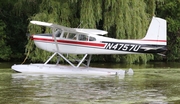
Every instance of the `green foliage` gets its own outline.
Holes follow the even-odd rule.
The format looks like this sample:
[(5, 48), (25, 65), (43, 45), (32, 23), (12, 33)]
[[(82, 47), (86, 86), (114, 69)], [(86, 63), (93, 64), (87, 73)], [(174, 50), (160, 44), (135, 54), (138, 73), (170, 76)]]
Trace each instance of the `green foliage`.
[[(62, 0), (56, 1), (58, 0), (43, 0), (41, 4), (39, 5), (40, 9), (40, 12), (30, 18), (30, 19), (35, 20), (43, 21), (53, 23), (60, 24), (66, 26), (70, 26), (70, 18), (73, 18), (74, 14), (71, 12), (75, 9), (69, 9), (71, 8), (71, 4), (70, 6), (69, 1)], [(28, 41), (28, 44), (26, 46), (26, 54), (30, 52), (29, 57), (31, 61), (43, 61), (43, 62), (47, 60), (48, 56), (50, 56), (52, 53), (47, 52), (43, 50), (36, 48), (34, 44), (32, 44), (32, 41)], [(28, 27), (31, 34), (38, 33), (42, 33), (43, 29), (42, 31), (43, 28), (39, 26), (34, 26), (36, 25), (29, 24), (29, 26)], [(45, 28), (45, 33), (51, 33), (51, 32), (50, 28)]]
[[(155, 7), (155, 0), (149, 1), (144, 2), (144, 0), (66, 0), (68, 1), (62, 0), (42, 0), (42, 2), (39, 6), (40, 8), (39, 12), (32, 16), (30, 19), (43, 21), (64, 25), (64, 26), (77, 27), (81, 22), (81, 28), (96, 28), (106, 30), (110, 33), (107, 35), (114, 38), (123, 39), (139, 39), (144, 37), (153, 13), (154, 13)], [(148, 61), (153, 59), (153, 55), (143, 54), (145, 55), (139, 54), (137, 55), (112, 55), (105, 57), (103, 55), (101, 56), (94, 57), (94, 61), (111, 61), (116, 62), (137, 63), (145, 63)], [(30, 40), (26, 47), (26, 52), (31, 51), (29, 58), (33, 61), (36, 61), (45, 60), (49, 54), (45, 52), (42, 50), (35, 48), (35, 47)], [(42, 32), (42, 28), (38, 26), (36, 26), (29, 24), (29, 29), (30, 33), (40, 33)], [(46, 27), (45, 32), (49, 33), (51, 31), (47, 28)], [(147, 6), (150, 5), (152, 6)]]
[[(156, 15), (159, 17), (167, 19), (168, 25), (168, 44), (167, 61), (179, 60), (180, 54), (179, 55), (180, 48), (179, 46), (180, 42), (179, 38), (180, 34), (179, 30), (180, 24), (180, 10), (179, 6), (180, 2), (179, 0), (170, 1), (172, 0), (8, 0), (4, 1), (0, 1), (0, 18), (1, 22), (0, 29), (0, 34), (1, 40), (0, 45), (5, 50), (0, 53), (1, 54), (0, 59), (24, 58), (24, 50), (27, 56), (29, 54), (29, 59), (33, 61), (45, 61), (51, 53), (46, 52), (40, 49), (36, 48), (32, 41), (28, 40), (25, 35), (28, 31), (31, 34), (35, 34), (44, 32), (49, 33), (52, 31), (48, 28), (46, 28), (29, 24), (29, 20), (37, 20), (54, 23), (66, 26), (73, 27), (77, 27), (80, 25), (81, 28), (95, 28), (109, 31), (108, 32), (108, 36), (113, 38), (122, 39), (139, 39), (143, 38), (146, 33), (148, 26), (152, 16)], [(138, 54), (134, 55), (99, 55), (93, 56), (93, 61), (109, 61), (114, 62), (137, 63), (146, 63), (147, 61), (154, 60), (154, 55), (150, 54)], [(155, 56), (155, 58), (162, 60), (162, 58)]]
[[(3, 38), (7, 45), (8, 49), (10, 48), (11, 52), (9, 53), (13, 53), (6, 59), (13, 59), (15, 60), (24, 58), (24, 52), (26, 43), (27, 45), (27, 40), (26, 33), (28, 32), (27, 27), (28, 23), (29, 25), (28, 17), (32, 15), (36, 12), (37, 12), (39, 7), (38, 6), (38, 2), (39, 4), (41, 0), (36, 1), (30, 0), (7, 0), (0, 3), (0, 19), (2, 20), (6, 27), (4, 27), (3, 31), (4, 36), (6, 36), (6, 38)], [(1, 54), (7, 53), (9, 52), (5, 51)], [(5, 60), (6, 58), (6, 57), (2, 59)]]
[(11, 51), (10, 47), (7, 45), (6, 39), (6, 35), (4, 31), (5, 27), (6, 27), (5, 23), (1, 20), (0, 21), (0, 50), (1, 48), (0, 53), (0, 59), (7, 60), (9, 60), (10, 59)]
[[(150, 4), (146, 4), (143, 0), (116, 0), (112, 1), (106, 0), (104, 6), (105, 4), (104, 17), (104, 29), (108, 30), (109, 32), (109, 36), (114, 38), (123, 39), (139, 39), (144, 37), (146, 33), (147, 28), (152, 16), (150, 18), (147, 11), (146, 13), (146, 7)], [(112, 60), (116, 60), (116, 62), (134, 63), (138, 62), (145, 63), (149, 60), (153, 59), (152, 55), (146, 55), (139, 54), (137, 55), (112, 55)], [(153, 9), (151, 8), (151, 12), (154, 12)], [(147, 57), (150, 56), (152, 57)]]
[(179, 19), (180, 15), (180, 7), (179, 9), (180, 1), (178, 0), (163, 0), (165, 1), (161, 3), (157, 3), (157, 12), (158, 16), (159, 16), (166, 19), (168, 23), (168, 46), (167, 57), (167, 61), (171, 61), (180, 60), (180, 53), (179, 55), (180, 49), (180, 17)]

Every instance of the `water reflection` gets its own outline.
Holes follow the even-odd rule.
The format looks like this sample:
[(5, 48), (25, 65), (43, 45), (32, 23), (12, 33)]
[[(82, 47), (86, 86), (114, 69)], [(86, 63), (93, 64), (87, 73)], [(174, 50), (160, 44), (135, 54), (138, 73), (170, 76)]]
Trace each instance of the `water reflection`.
[[(157, 87), (153, 87), (149, 85), (146, 86), (146, 83), (152, 84), (150, 83), (152, 82), (146, 82), (146, 80), (148, 79), (141, 79), (137, 76), (127, 76), (123, 79), (120, 79), (114, 76), (102, 77), (104, 76), (98, 77), (100, 76), (72, 76), (60, 75), (62, 76), (56, 75), (34, 74), (12, 74), (11, 88), (10, 89), (6, 89), (7, 93), (17, 93), (14, 95), (9, 97), (9, 99), (13, 97), (11, 100), (13, 103), (18, 101), (22, 103), (51, 104), (49, 103), (58, 104), (64, 103), (67, 104), (121, 104), (125, 104), (123, 103), (130, 104), (166, 104), (171, 102), (170, 100), (169, 102), (163, 87), (161, 88)], [(11, 92), (7, 91), (11, 90)]]
[(0, 65), (0, 104), (61, 104), (180, 104), (180, 78), (179, 74), (180, 72), (179, 67), (180, 63), (175, 63), (170, 65), (161, 63), (156, 63), (150, 66), (148, 65), (137, 65), (139, 66), (131, 65), (130, 66), (119, 64), (108, 64), (108, 66), (99, 64), (93, 65), (97, 67), (102, 67), (119, 68), (126, 69), (133, 68), (135, 72), (133, 76), (126, 76), (121, 78), (113, 76), (107, 76), (109, 77), (101, 76), (81, 76), (73, 75), (75, 76), (63, 75), (59, 75), (37, 74), (23, 74), (13, 73), (11, 69), (6, 69), (7, 66)]

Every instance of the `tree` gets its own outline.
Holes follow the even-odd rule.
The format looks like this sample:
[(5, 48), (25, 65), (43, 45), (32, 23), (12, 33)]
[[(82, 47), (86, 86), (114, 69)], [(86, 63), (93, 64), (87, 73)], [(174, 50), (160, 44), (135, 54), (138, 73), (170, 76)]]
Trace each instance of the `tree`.
[[(112, 0), (106, 0), (104, 5), (104, 28), (110, 32), (108, 36), (120, 39), (139, 39), (144, 37), (145, 36), (148, 25), (153, 15), (149, 15), (153, 12), (155, 6), (151, 6), (149, 7), (149, 5), (152, 1), (153, 3), (155, 1), (153, 0), (150, 2), (147, 3), (142, 0), (116, 0), (110, 1)], [(137, 55), (112, 55), (111, 59), (116, 61), (117, 62), (134, 63), (138, 62), (145, 63), (149, 60), (153, 59), (153, 55), (149, 54), (141, 54)], [(148, 13), (147, 8), (148, 8), (152, 8), (151, 9), (150, 13)]]
[(171, 61), (180, 60), (180, 53), (179, 55), (180, 49), (180, 44), (179, 46), (180, 42), (180, 17), (179, 19), (180, 13), (180, 7), (179, 9), (180, 1), (178, 0), (164, 0), (164, 2), (159, 3), (155, 4), (157, 5), (157, 10), (156, 10), (157, 15), (161, 17), (166, 19), (168, 24), (168, 29), (167, 27), (168, 34), (167, 32), (168, 46), (167, 57), (167, 61)]
[(10, 59), (11, 51), (10, 47), (7, 45), (6, 39), (6, 35), (4, 31), (5, 27), (6, 27), (5, 23), (1, 20), (0, 21), (0, 50), (1, 48), (0, 53), (0, 59), (7, 60), (9, 60)]
[[(11, 52), (12, 54), (7, 58), (12, 60), (13, 59), (18, 60), (16, 59), (21, 59), (25, 56), (24, 55), (25, 46), (27, 42), (26, 32), (27, 34), (27, 26), (29, 23), (28, 17), (32, 15), (38, 10), (38, 6), (37, 6), (40, 1), (41, 3), (41, 0), (36, 1), (32, 0), (5, 0), (7, 1), (0, 2), (0, 20), (2, 20), (1, 23), (3, 23), (3, 26), (1, 27), (0, 28), (3, 28), (3, 33), (5, 38), (3, 38), (6, 43), (6, 45), (10, 48), (8, 48)], [(8, 53), (4, 51), (5, 52), (1, 54), (8, 54)]]
[[(29, 19), (37, 20), (54, 23), (64, 25), (64, 26), (77, 27), (80, 23), (81, 25), (79, 26), (86, 28), (96, 28), (106, 30), (110, 33), (107, 35), (114, 38), (123, 39), (139, 39), (144, 37), (146, 33), (149, 24), (153, 15), (155, 8), (155, 0), (147, 1), (149, 0), (93, 0), (42, 0), (42, 2), (39, 6), (41, 10)], [(145, 63), (148, 61), (153, 59), (153, 55), (151, 54), (141, 54), (137, 55), (112, 55), (104, 57), (104, 56), (96, 56), (93, 61), (102, 61), (102, 57), (104, 61), (123, 62), (129, 63), (133, 63), (140, 62)], [(33, 61), (45, 61), (48, 54), (49, 56), (50, 54), (46, 52), (37, 48), (34, 48), (34, 46), (30, 40), (26, 47), (26, 53), (30, 52), (29, 58)], [(42, 28), (40, 27), (29, 24), (29, 29), (30, 33), (37, 33), (42, 31)], [(50, 32), (50, 30), (45, 28), (45, 32)]]

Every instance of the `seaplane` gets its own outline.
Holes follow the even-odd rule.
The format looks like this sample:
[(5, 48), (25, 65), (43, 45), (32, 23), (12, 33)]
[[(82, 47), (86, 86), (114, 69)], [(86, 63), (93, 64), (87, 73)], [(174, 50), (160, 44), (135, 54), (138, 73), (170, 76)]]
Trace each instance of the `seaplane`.
[[(46, 62), (38, 64), (25, 64), (13, 65), (11, 68), (17, 72), (26, 73), (44, 73), (67, 74), (75, 74), (106, 75), (124, 75), (128, 72), (133, 74), (133, 69), (125, 70), (114, 70), (106, 68), (99, 68), (89, 67), (92, 55), (99, 54), (128, 54), (161, 54), (167, 50), (167, 43), (166, 38), (167, 34), (166, 30), (167, 26), (166, 20), (158, 17), (152, 17), (149, 27), (146, 34), (144, 38), (140, 39), (117, 39), (104, 36), (109, 32), (102, 30), (96, 29), (74, 28), (67, 27), (51, 23), (44, 22), (40, 21), (33, 20), (29, 22), (32, 24), (47, 27), (52, 29), (52, 33), (35, 34), (30, 37), (34, 42), (37, 47), (43, 50), (54, 53), (47, 60)], [(76, 64), (67, 58), (68, 54), (83, 55), (80, 60), (75, 59), (77, 63)], [(48, 64), (53, 57), (58, 57), (56, 64)], [(66, 61), (70, 65), (63, 65), (59, 64), (60, 58)]]

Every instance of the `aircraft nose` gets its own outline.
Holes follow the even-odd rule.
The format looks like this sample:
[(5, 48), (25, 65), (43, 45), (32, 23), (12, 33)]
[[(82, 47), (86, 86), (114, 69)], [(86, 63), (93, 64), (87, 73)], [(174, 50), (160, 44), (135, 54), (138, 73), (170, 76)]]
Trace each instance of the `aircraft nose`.
[(33, 33), (30, 37), (31, 40), (33, 40), (33, 35), (34, 37)]

